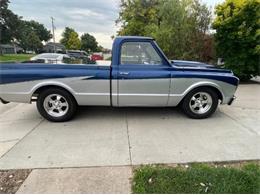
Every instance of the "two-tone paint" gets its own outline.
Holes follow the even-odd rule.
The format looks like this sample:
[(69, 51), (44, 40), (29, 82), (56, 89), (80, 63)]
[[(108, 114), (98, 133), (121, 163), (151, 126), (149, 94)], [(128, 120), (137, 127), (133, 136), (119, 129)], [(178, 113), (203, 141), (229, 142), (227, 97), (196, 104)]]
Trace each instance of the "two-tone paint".
[[(235, 77), (231, 71), (217, 68), (210, 66), (204, 66), (201, 64), (169, 61), (157, 45), (153, 39), (144, 37), (119, 37), (115, 39), (113, 46), (111, 66), (89, 65), (78, 65), (72, 64), (68, 65), (50, 64), (0, 64), (0, 98), (5, 101), (10, 102), (15, 102), (30, 103), (33, 97), (37, 95), (43, 88), (55, 86), (68, 91), (72, 94), (79, 105), (123, 106), (177, 106), (185, 96), (188, 93), (193, 89), (204, 86), (210, 87), (217, 91), (222, 104), (229, 103), (232, 99), (237, 88), (239, 81), (237, 77)], [(162, 59), (163, 65), (121, 65), (120, 61), (121, 47), (124, 42), (150, 42)]]

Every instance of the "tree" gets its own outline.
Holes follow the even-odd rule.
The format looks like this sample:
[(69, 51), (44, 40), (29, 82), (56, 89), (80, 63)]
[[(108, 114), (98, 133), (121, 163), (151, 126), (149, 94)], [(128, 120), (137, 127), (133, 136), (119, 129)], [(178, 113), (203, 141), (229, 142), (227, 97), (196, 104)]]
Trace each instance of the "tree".
[(218, 56), (224, 58), (225, 63), (225, 67), (232, 69), (237, 76), (242, 80), (247, 80), (255, 76), (260, 74), (259, 70), (260, 68), (259, 62), (260, 50), (260, 24), (259, 20), (260, 16), (260, 4), (259, 0), (226, 0), (225, 2), (217, 6), (215, 11), (217, 16), (213, 24), (213, 28), (217, 30), (215, 35), (217, 52)]
[(36, 32), (31, 27), (29, 22), (25, 21), (21, 21), (21, 24), (19, 28), (20, 32), (18, 38), (17, 36), (17, 40), (20, 46), (26, 51), (34, 51), (37, 53), (43, 46), (43, 45), (39, 37)]
[(30, 30), (35, 32), (35, 33), (41, 41), (47, 41), (51, 39), (52, 37), (51, 32), (44, 27), (44, 25), (39, 23), (39, 22), (32, 20), (30, 21), (23, 21), (24, 23), (23, 25), (28, 27), (29, 29), (30, 27)]
[(28, 21), (22, 20), (22, 17), (20, 17), (12, 12), (12, 11), (8, 9), (8, 6), (9, 0), (1, 0), (0, 3), (0, 16), (1, 14), (0, 23), (0, 30), (1, 28), (0, 35), (0, 43), (14, 43), (18, 44), (25, 50), (29, 50), (38, 52), (42, 47), (42, 41), (48, 41), (51, 37), (51, 33), (41, 24), (35, 21)]
[(18, 36), (20, 32), (19, 29), (20, 24), (21, 26), (21, 20), (20, 22), (21, 17), (20, 17), (12, 12), (12, 11), (8, 9), (8, 6), (9, 0), (1, 0), (0, 3), (0, 43), (9, 43), (14, 40)]
[(211, 13), (206, 5), (201, 4), (199, 0), (152, 0), (148, 1), (144, 0), (121, 0), (120, 13), (118, 20), (115, 22), (121, 26), (118, 35), (133, 35), (150, 36), (156, 39), (160, 46), (169, 58), (174, 59), (181, 59), (205, 61), (205, 62), (212, 61), (214, 57), (213, 42), (214, 41), (212, 37), (209, 33), (209, 28), (211, 17)]
[(81, 38), (81, 49), (86, 51), (89, 52), (94, 52), (98, 50), (98, 44), (94, 36), (91, 35), (87, 33), (86, 33), (82, 35)]
[(28, 30), (24, 31), (22, 37), (21, 35), (20, 46), (26, 51), (35, 51), (37, 53), (41, 50), (43, 46), (41, 41), (38, 36), (34, 31), (31, 31), (27, 29)]
[(67, 49), (76, 50), (80, 49), (81, 45), (81, 43), (77, 33), (75, 32), (71, 32), (69, 35), (68, 41), (66, 47)]
[(16, 36), (16, 39), (20, 46), (25, 50), (35, 51), (37, 53), (41, 50), (43, 46), (42, 41), (47, 41), (51, 38), (51, 34), (49, 30), (48, 30), (41, 24), (35, 21), (27, 21), (21, 20), (20, 23), (19, 30), (20, 32), (18, 36)]
[(77, 32), (73, 29), (68, 27), (66, 27), (62, 34), (62, 39), (60, 41), (61, 45), (62, 43), (67, 49), (68, 47), (68, 42), (70, 35), (72, 32)]
[(104, 52), (102, 51), (106, 50), (103, 46), (99, 45), (98, 46), (96, 50), (96, 52)]
[(120, 10), (119, 17), (116, 21), (116, 24), (118, 24), (122, 26), (118, 32), (118, 35), (142, 35), (146, 34), (147, 30), (146, 27), (147, 27), (152, 24), (159, 25), (160, 19), (158, 15), (159, 7), (159, 5), (163, 2), (159, 0), (148, 0), (150, 1), (142, 0), (121, 0)]

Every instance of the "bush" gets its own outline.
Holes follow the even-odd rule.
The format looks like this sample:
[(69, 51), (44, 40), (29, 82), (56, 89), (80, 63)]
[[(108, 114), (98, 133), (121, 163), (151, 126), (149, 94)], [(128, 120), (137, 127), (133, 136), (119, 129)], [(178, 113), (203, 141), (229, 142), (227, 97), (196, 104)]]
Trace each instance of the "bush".
[(259, 75), (260, 71), (260, 24), (259, 20), (260, 14), (260, 2), (257, 0), (227, 0), (222, 4), (218, 5), (216, 8), (216, 12), (217, 16), (213, 24), (213, 28), (216, 29), (215, 39), (216, 41), (217, 53), (219, 57), (224, 58), (225, 63), (225, 67), (230, 69), (242, 80), (248, 80), (253, 77)]

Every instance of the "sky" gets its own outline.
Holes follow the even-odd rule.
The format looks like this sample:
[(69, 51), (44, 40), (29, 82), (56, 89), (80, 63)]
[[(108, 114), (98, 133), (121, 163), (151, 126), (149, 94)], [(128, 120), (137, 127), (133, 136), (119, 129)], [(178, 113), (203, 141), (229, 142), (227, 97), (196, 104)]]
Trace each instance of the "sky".
[[(61, 35), (63, 31), (66, 26), (74, 28), (77, 32), (81, 35), (86, 32), (94, 36), (97, 40), (100, 45), (106, 48), (111, 49), (112, 45), (112, 41), (111, 36), (116, 34), (119, 27), (115, 25), (115, 21), (118, 17), (120, 0), (10, 0), (9, 8), (16, 14), (23, 17), (23, 19), (28, 20), (35, 20), (45, 25), (45, 27), (51, 30), (51, 17), (54, 17), (55, 19), (54, 23), (56, 28), (55, 33), (55, 38), (57, 42), (61, 39)], [(225, 0), (201, 0), (213, 9), (215, 5), (224, 1)]]

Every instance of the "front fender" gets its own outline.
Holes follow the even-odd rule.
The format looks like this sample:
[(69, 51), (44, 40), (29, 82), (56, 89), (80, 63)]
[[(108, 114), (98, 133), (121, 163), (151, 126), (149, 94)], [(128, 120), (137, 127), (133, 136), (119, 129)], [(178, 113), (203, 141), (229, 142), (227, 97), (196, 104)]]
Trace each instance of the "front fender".
[(196, 88), (201, 87), (207, 87), (209, 86), (214, 88), (219, 91), (219, 92), (221, 95), (222, 100), (224, 98), (224, 94), (222, 90), (221, 86), (215, 83), (207, 81), (200, 81), (202, 82), (198, 82), (192, 85), (185, 90), (183, 94), (183, 97), (187, 95), (189, 92)]
[(169, 97), (168, 105), (171, 106), (177, 106), (188, 93), (194, 89), (200, 87), (211, 87), (217, 90), (221, 96), (222, 103), (225, 102), (226, 102), (226, 97), (227, 95), (223, 87), (227, 87), (227, 85), (230, 86), (230, 84), (225, 83), (221, 81), (213, 81), (209, 79), (206, 79), (202, 80), (199, 78), (194, 78), (190, 79), (184, 78), (176, 78), (171, 80), (171, 87)]

